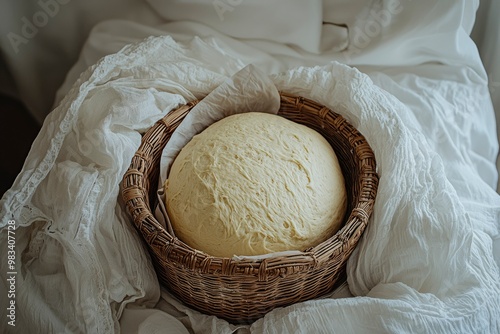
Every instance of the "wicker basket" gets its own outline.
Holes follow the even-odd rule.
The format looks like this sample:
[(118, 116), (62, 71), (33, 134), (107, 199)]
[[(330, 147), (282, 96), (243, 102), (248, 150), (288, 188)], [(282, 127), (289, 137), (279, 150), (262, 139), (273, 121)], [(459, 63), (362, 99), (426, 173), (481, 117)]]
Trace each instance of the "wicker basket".
[(155, 124), (144, 136), (140, 145), (123, 180), (123, 198), (137, 228), (148, 247), (160, 282), (187, 305), (204, 313), (217, 316), (234, 323), (249, 323), (261, 317), (274, 308), (318, 297), (329, 292), (345, 280), (345, 263), (355, 247), (367, 224), (374, 204), (378, 182), (374, 154), (363, 136), (341, 116), (329, 109), (310, 100), (281, 92), (279, 115), (314, 129), (323, 135), (335, 150), (344, 175), (348, 199), (348, 206), (343, 227), (326, 241), (297, 255), (277, 256), (255, 261), (251, 260), (214, 257), (190, 247), (175, 237), (156, 220), (152, 212), (157, 202), (156, 192), (158, 184), (161, 153), (176, 127), (197, 102), (191, 102), (169, 113)]

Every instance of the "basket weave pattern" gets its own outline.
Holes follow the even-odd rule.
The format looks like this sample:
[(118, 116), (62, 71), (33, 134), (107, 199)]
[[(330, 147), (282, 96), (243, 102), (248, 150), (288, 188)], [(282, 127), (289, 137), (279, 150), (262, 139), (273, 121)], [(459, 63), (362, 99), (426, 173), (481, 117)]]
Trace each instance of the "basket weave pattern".
[(374, 154), (363, 136), (341, 116), (331, 110), (308, 99), (281, 92), (281, 105), (278, 114), (286, 118), (314, 129), (324, 136), (332, 146), (338, 158), (345, 180), (348, 202), (344, 225), (337, 233), (325, 241), (296, 255), (278, 256), (257, 260), (214, 257), (192, 248), (175, 237), (170, 225), (165, 229), (152, 214), (157, 200), (156, 193), (159, 175), (161, 153), (176, 128), (191, 109), (196, 105), (197, 100), (172, 111), (159, 121), (144, 135), (140, 146), (133, 158), (130, 166), (123, 179), (122, 195), (136, 228), (142, 236), (150, 252), (155, 269), (162, 285), (167, 288), (186, 304), (202, 312), (223, 318), (234, 323), (248, 323), (261, 317), (274, 308), (318, 297), (331, 291), (336, 286), (345, 281), (345, 264), (366, 227), (373, 208), (378, 184)]

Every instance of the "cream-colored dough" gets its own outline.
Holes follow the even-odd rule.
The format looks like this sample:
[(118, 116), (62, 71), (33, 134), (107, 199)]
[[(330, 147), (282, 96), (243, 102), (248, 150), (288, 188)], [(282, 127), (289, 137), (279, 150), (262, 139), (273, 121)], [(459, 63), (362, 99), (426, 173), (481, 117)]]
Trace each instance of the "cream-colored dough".
[(193, 138), (181, 151), (173, 163), (165, 185), (167, 210), (174, 230), (177, 236), (192, 247), (214, 256), (229, 257), (236, 255), (256, 255), (289, 250), (302, 250), (316, 245), (331, 236), (340, 226), (346, 209), (346, 195), (344, 181), (336, 155), (327, 141), (316, 131), (276, 115), (253, 112), (229, 116), (215, 123)]

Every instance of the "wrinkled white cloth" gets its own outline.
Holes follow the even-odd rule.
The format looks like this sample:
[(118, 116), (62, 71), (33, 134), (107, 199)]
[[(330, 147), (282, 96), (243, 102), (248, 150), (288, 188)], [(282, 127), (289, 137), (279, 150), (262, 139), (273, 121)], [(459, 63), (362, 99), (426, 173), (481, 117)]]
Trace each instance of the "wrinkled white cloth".
[[(481, 94), (487, 94), (480, 86), (408, 76), (386, 78), (384, 73), (371, 73), (373, 79), (353, 68), (337, 63), (322, 66), (297, 68), (270, 77), (278, 89), (310, 98), (331, 108), (343, 115), (364, 134), (376, 154), (380, 182), (375, 209), (368, 228), (348, 263), (349, 290), (358, 298), (329, 298), (305, 302), (273, 311), (250, 326), (242, 328), (186, 308), (159, 287), (146, 251), (131, 223), (120, 198), (120, 181), (141, 141), (141, 134), (172, 109), (189, 100), (203, 98), (244, 67), (244, 63), (221, 49), (213, 38), (196, 38), (178, 43), (170, 37), (156, 37), (128, 47), (117, 53), (106, 57), (84, 72), (56, 109), (47, 118), (19, 177), (0, 202), (2, 213), (0, 243), (6, 245), (8, 219), (16, 220), (17, 286), (18, 332), (56, 332), (119, 333), (125, 308), (155, 308), (168, 313), (196, 333), (230, 333), (236, 330), (259, 333), (314, 332), (425, 332), (498, 333), (500, 329), (500, 275), (492, 254), (492, 239), (499, 236), (500, 197), (483, 179), (469, 157), (470, 141), (448, 125), (458, 121), (466, 138), (477, 129), (471, 128)], [(418, 86), (414, 93), (424, 97), (417, 101), (406, 95), (408, 103), (404, 104), (387, 91), (410, 90), (413, 84)], [(141, 322), (142, 329), (162, 321), (168, 326), (170, 317), (154, 316)], [(6, 263), (2, 260), (0, 276), (5, 285)], [(457, 76), (474, 74), (466, 69), (452, 72)], [(427, 126), (422, 119), (432, 116), (435, 126)], [(443, 144), (452, 150), (436, 152)], [(450, 93), (450, 89), (458, 89), (461, 94)], [(2, 321), (2, 332), (8, 326)]]

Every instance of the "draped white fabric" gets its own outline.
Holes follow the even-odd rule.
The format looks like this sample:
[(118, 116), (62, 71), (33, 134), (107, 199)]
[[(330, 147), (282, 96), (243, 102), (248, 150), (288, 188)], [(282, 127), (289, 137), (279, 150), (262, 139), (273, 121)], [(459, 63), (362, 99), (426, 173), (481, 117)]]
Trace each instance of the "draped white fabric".
[[(350, 31), (346, 46), (343, 29), (330, 30), (309, 26), (293, 31), (295, 44), (288, 43), (284, 35), (270, 28), (268, 38), (237, 35), (246, 31), (218, 31), (207, 22), (179, 21), (153, 27), (128, 20), (105, 21), (95, 27), (58, 93), (54, 110), (48, 115), (17, 180), (1, 201), (0, 244), (6, 245), (8, 220), (16, 221), (17, 291), (18, 332), (148, 332), (181, 325), (196, 333), (265, 332), (341, 332), (374, 333), (381, 332), (496, 333), (500, 331), (500, 274), (494, 258), (500, 259), (500, 197), (494, 189), (499, 177), (494, 163), (499, 150), (494, 115), (488, 88), (488, 78), (469, 34), (473, 24), (476, 2), (464, 1), (447, 2), (418, 1), (312, 2), (305, 15), (317, 15), (317, 22), (345, 23)], [(189, 309), (159, 287), (145, 248), (132, 226), (120, 199), (120, 181), (145, 131), (158, 119), (178, 105), (207, 95), (247, 66), (251, 64), (268, 75), (277, 88), (308, 97), (339, 111), (366, 136), (377, 157), (380, 185), (374, 215), (360, 243), (348, 263), (348, 285), (329, 298), (302, 303), (273, 311), (252, 325), (239, 327)], [(13, 74), (28, 100), (49, 102), (52, 97), (39, 95), (33, 87), (44, 84), (42, 71), (30, 82), (24, 71), (34, 70), (19, 63)], [(243, 15), (245, 6), (234, 6), (223, 13), (228, 21), (231, 14)], [(6, 290), (6, 261), (0, 261), (2, 291)], [(158, 21), (163, 12), (159, 6), (152, 11)], [(29, 62), (27, 53), (22, 53), (19, 60)], [(12, 330), (2, 321), (0, 331)], [(306, 40), (314, 29), (317, 37)], [(323, 39), (325, 31), (335, 37)], [(329, 42), (332, 52), (322, 49)], [(2, 318), (6, 309), (2, 297)], [(154, 7), (163, 3), (150, 0)], [(282, 6), (274, 7), (277, 16)]]

